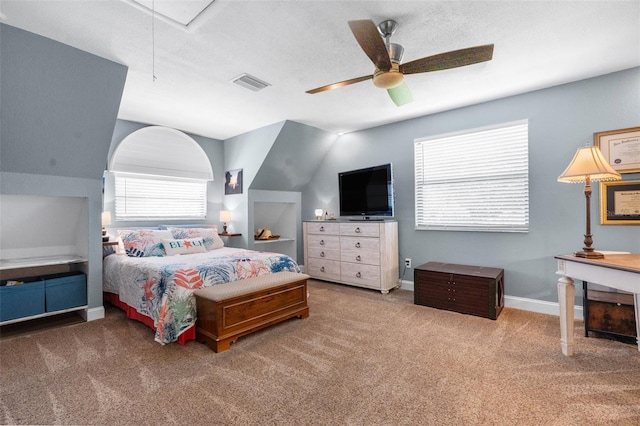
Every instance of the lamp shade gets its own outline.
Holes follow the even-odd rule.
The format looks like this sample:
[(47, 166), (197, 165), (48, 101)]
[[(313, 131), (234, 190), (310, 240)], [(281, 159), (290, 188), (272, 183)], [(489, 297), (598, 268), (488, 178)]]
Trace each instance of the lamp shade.
[(101, 215), (101, 223), (103, 227), (112, 224), (111, 213), (110, 211), (103, 211)]
[(222, 210), (220, 212), (219, 218), (220, 222), (227, 222), (231, 221), (231, 213), (230, 211)]
[(559, 182), (579, 183), (587, 181), (587, 178), (592, 181), (621, 180), (621, 175), (614, 170), (607, 162), (598, 147), (593, 146), (578, 149), (573, 159), (562, 175), (557, 178)]

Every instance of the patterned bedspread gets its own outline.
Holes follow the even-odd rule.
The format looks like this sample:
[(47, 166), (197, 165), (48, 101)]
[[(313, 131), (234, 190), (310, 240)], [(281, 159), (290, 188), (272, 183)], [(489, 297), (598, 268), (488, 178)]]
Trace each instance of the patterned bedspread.
[(153, 319), (156, 330), (155, 340), (163, 344), (176, 341), (178, 336), (194, 324), (196, 317), (195, 298), (192, 293), (196, 289), (281, 271), (300, 272), (299, 266), (291, 257), (282, 254), (225, 247), (211, 251), (180, 256), (148, 257), (139, 258), (122, 255), (109, 255), (104, 259), (103, 274), (103, 291), (117, 294), (122, 301), (140, 313)]

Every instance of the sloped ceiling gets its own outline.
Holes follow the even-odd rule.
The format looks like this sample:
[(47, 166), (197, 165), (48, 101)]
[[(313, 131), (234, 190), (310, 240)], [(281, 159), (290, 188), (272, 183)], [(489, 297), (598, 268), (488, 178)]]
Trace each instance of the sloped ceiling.
[[(450, 1), (233, 1), (217, 0), (205, 8), (206, 1), (185, 2), (154, 0), (159, 12), (154, 15), (148, 7), (150, 0), (1, 0), (0, 15), (2, 22), (48, 37), (129, 67), (118, 118), (126, 120), (165, 126), (216, 139), (224, 140), (274, 123), (290, 120), (333, 132), (349, 132), (640, 66), (640, 1)], [(356, 19), (396, 20), (400, 26), (391, 39), (405, 47), (404, 62), (447, 51), (490, 43), (495, 43), (494, 58), (489, 62), (450, 70), (408, 76), (406, 80), (415, 102), (397, 108), (384, 90), (375, 88), (369, 81), (310, 96), (304, 91), (327, 84), (373, 73), (373, 66), (350, 32), (347, 21)], [(162, 18), (164, 5), (177, 6), (195, 3), (204, 9), (187, 26)], [(230, 81), (246, 72), (272, 85), (259, 92), (250, 91)]]
[(327, 153), (337, 139), (337, 135), (316, 128), (295, 122), (286, 121), (250, 186), (251, 189), (289, 191), (301, 191), (311, 179)]
[(0, 75), (0, 90), (2, 97), (0, 108), (0, 171), (9, 172), (97, 179), (101, 179), (111, 140), (127, 72), (126, 67), (43, 37), (5, 25), (0, 25), (0, 38), (2, 45), (0, 52), (0, 61), (2, 68)]

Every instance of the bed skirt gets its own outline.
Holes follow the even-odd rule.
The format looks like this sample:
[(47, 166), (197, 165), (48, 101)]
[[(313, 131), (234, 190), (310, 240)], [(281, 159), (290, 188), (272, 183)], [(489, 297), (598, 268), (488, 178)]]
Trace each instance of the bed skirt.
[[(118, 294), (107, 292), (103, 292), (104, 300), (123, 310), (128, 318), (139, 321), (149, 327), (155, 332), (156, 330), (153, 319), (136, 311), (136, 310), (120, 300)], [(195, 340), (195, 326), (192, 326), (183, 331), (177, 338), (177, 342), (182, 345), (184, 345), (191, 340)]]

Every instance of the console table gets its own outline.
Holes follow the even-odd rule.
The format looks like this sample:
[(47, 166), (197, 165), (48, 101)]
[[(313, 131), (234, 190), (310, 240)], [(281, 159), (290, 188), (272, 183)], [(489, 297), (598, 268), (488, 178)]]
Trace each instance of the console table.
[[(556, 274), (561, 275), (558, 281), (558, 296), (560, 315), (561, 345), (563, 354), (569, 356), (573, 355), (574, 337), (574, 329), (573, 325), (574, 315), (575, 279), (589, 282), (633, 293), (635, 309), (636, 329), (640, 331), (640, 254), (611, 254), (602, 259), (592, 259), (580, 258), (573, 255), (556, 255), (558, 266)], [(637, 339), (639, 352), (640, 350), (640, 340)]]

